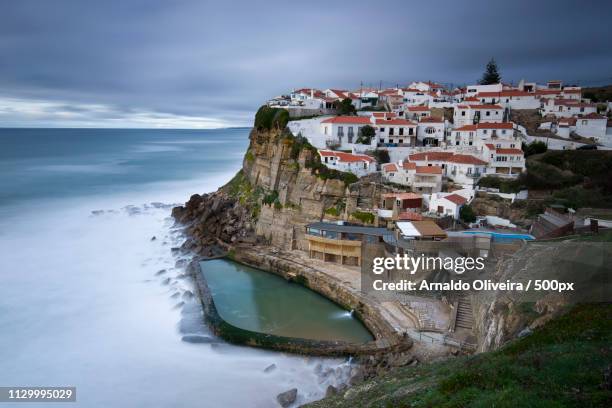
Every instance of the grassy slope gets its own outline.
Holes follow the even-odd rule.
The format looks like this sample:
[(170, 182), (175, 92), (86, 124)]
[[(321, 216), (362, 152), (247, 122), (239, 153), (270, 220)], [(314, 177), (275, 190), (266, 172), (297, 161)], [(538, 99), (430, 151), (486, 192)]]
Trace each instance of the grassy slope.
[(383, 407), (388, 408), (419, 407), (612, 407), (612, 390), (601, 387), (604, 380), (604, 370), (612, 364), (612, 304), (577, 305), (570, 313), (550, 322), (527, 337), (515, 341), (498, 351), (415, 367), (407, 367), (396, 370), (381, 378), (361, 384), (348, 390), (345, 395), (340, 395), (310, 404), (309, 407)]

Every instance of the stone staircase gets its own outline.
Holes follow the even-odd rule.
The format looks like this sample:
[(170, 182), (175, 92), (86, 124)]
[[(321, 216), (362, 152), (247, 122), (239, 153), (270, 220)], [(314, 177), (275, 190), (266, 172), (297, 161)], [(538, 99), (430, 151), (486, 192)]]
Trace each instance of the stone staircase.
[(455, 328), (462, 328), (472, 330), (474, 321), (473, 313), (470, 298), (465, 296), (461, 297), (457, 303), (457, 313), (455, 323)]

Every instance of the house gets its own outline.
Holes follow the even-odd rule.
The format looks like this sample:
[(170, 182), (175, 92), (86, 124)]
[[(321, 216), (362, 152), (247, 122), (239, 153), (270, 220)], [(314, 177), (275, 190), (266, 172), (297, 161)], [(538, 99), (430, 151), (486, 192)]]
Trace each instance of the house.
[(424, 117), (429, 117), (431, 113), (430, 112), (430, 108), (427, 106), (410, 106), (406, 107), (404, 115), (406, 119), (415, 120), (417, 120)]
[(459, 219), (461, 207), (468, 203), (467, 199), (461, 195), (453, 193), (444, 193), (440, 192), (431, 195), (429, 202), (429, 212), (437, 214), (439, 216), (452, 216), (455, 220)]
[(338, 100), (343, 100), (349, 97), (348, 94), (350, 93), (346, 90), (332, 89), (327, 89), (323, 91), (323, 92), (325, 96), (330, 98), (334, 98)]
[(429, 116), (420, 118), (417, 127), (417, 139), (423, 146), (437, 146), (441, 145), (445, 138), (445, 121), (442, 119)]
[(511, 122), (496, 123), (492, 122), (482, 122), (474, 125), (468, 125), (456, 128), (451, 131), (451, 135), (449, 139), (449, 145), (456, 146), (482, 146), (483, 143), (498, 139), (506, 139), (511, 140), (516, 146), (520, 146), (520, 142), (514, 131), (514, 124)]
[(476, 97), (481, 104), (498, 104), (504, 107), (508, 107), (512, 109), (536, 109), (540, 108), (540, 101), (535, 93), (533, 93), (517, 90), (503, 90), (499, 92), (482, 92), (477, 94)]
[(322, 222), (317, 222), (306, 225), (306, 233), (305, 237), (308, 241), (309, 253), (309, 258), (318, 259), (327, 262), (331, 262), (344, 265), (361, 266), (361, 253), (362, 243), (367, 242), (382, 242), (384, 236), (393, 234), (385, 228), (378, 228)]
[(593, 103), (585, 103), (578, 100), (570, 99), (548, 99), (543, 103), (542, 110), (542, 116), (553, 115), (558, 118), (566, 117), (578, 116), (578, 117), (587, 115), (591, 113), (597, 113), (597, 105)]
[(344, 150), (348, 150), (351, 148), (350, 144), (355, 143), (360, 133), (360, 129), (364, 126), (372, 124), (369, 117), (355, 116), (337, 116), (322, 121), (320, 125), (321, 127), (321, 132), (326, 139), (326, 143), (328, 147), (335, 147)]
[(487, 174), (503, 177), (516, 177), (526, 169), (525, 165), (524, 152), (520, 149), (517, 148), (501, 147), (501, 144), (495, 145), (488, 143), (483, 147), (484, 155), (488, 162), (488, 167)]
[(469, 187), (473, 186), (477, 183), (481, 176), (487, 172), (487, 162), (475, 156), (467, 154), (459, 154), (449, 151), (436, 151), (432, 152), (422, 152), (409, 155), (409, 160), (420, 166), (439, 166), (443, 171), (443, 176), (451, 179), (454, 183)]
[(494, 104), (460, 104), (454, 109), (453, 116), (455, 126), (460, 127), (462, 126), (475, 124), (481, 122), (492, 122), (499, 123), (503, 122), (504, 114), (504, 109), (502, 106)]
[(466, 97), (475, 96), (480, 93), (487, 92), (501, 92), (503, 89), (503, 85), (500, 83), (496, 84), (482, 85), (471, 85), (467, 87), (465, 93)]
[(319, 150), (318, 152), (322, 163), (328, 168), (344, 172), (350, 172), (360, 177), (376, 172), (376, 161), (372, 157), (362, 154), (354, 154), (329, 150)]
[(421, 193), (430, 193), (440, 191), (442, 186), (442, 177), (443, 171), (440, 166), (417, 166), (415, 163), (403, 160), (396, 163), (391, 163), (383, 165), (383, 178), (388, 181), (398, 184), (410, 187), (413, 191), (417, 191)]
[(402, 119), (386, 118), (382, 119), (375, 119), (375, 123), (376, 135), (378, 146), (393, 147), (407, 147), (416, 145), (417, 124), (408, 120)]
[(606, 138), (607, 122), (607, 118), (603, 116), (596, 113), (590, 113), (576, 119), (575, 124), (575, 132), (579, 135), (585, 137), (592, 137), (600, 141)]

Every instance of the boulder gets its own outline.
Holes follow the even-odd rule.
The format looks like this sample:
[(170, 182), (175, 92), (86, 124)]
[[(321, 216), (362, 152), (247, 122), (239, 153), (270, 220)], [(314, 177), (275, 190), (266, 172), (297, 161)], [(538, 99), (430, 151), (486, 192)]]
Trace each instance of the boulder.
[(276, 364), (272, 364), (263, 369), (264, 373), (268, 373), (276, 369)]
[(278, 394), (276, 398), (278, 402), (283, 408), (287, 408), (288, 407), (296, 401), (298, 391), (296, 387), (292, 389), (282, 393)]

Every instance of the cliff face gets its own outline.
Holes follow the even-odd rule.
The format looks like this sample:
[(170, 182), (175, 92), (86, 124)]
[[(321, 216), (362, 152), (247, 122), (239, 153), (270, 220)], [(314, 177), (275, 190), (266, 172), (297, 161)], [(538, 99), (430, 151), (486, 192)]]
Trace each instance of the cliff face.
[(372, 208), (380, 199), (380, 193), (389, 191), (376, 180), (362, 180), (347, 186), (343, 180), (318, 176), (309, 164), (313, 162), (315, 152), (302, 141), (279, 129), (255, 130), (250, 133), (250, 144), (243, 161), (243, 168), (234, 179), (214, 193), (206, 195), (194, 195), (186, 205), (175, 209), (172, 214), (178, 221), (187, 225), (187, 232), (190, 237), (185, 249), (195, 249), (206, 254), (209, 246), (215, 243), (225, 243), (262, 241), (272, 246), (284, 249), (307, 249), (307, 243), (304, 238), (306, 224), (326, 218), (350, 220), (352, 214), (361, 208)]

